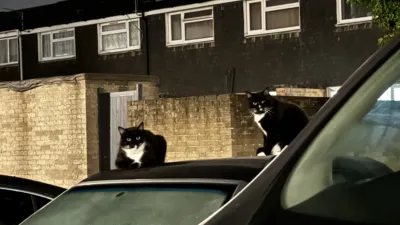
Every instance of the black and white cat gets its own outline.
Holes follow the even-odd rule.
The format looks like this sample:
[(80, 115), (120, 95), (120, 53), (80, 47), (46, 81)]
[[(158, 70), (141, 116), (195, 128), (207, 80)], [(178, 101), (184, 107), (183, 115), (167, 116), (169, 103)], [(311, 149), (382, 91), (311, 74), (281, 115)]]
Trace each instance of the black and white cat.
[(257, 150), (257, 156), (275, 155), (279, 155), (280, 153), (298, 134), (308, 123), (308, 115), (299, 107), (290, 103), (283, 102), (274, 97), (269, 94), (269, 89), (267, 88), (262, 91), (253, 93), (246, 91), (246, 94), (248, 98), (250, 112), (253, 114), (254, 120), (263, 133), (264, 142), (262, 147)]
[(137, 168), (162, 165), (165, 161), (167, 146), (166, 140), (163, 136), (154, 134), (150, 131), (144, 129), (144, 123), (142, 122), (138, 127), (134, 127), (128, 128), (118, 127), (119, 132), (121, 136), (120, 145), (118, 153), (115, 164), (119, 169)]

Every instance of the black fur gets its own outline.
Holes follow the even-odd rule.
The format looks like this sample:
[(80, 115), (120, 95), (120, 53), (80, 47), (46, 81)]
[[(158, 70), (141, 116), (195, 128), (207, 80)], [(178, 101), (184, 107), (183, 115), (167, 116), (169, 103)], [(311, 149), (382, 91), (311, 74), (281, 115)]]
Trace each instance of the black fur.
[[(150, 131), (144, 129), (144, 123), (142, 122), (138, 127), (124, 128), (118, 127), (121, 137), (120, 146), (116, 160), (115, 164), (119, 169), (123, 169), (155, 166), (162, 165), (165, 161), (167, 146), (166, 140), (163, 136), (154, 134)], [(129, 158), (123, 148), (127, 148), (132, 149), (140, 145), (145, 144), (144, 153), (141, 159), (141, 164)]]
[(291, 142), (308, 123), (308, 116), (301, 108), (293, 104), (281, 101), (269, 94), (269, 89), (267, 88), (264, 90), (256, 93), (246, 92), (248, 99), (249, 107), (250, 111), (253, 115), (266, 113), (264, 117), (259, 121), (262, 127), (267, 133), (266, 137), (263, 132), (264, 141), (263, 146), (257, 150), (257, 154), (263, 151), (265, 155), (270, 155), (273, 148), (277, 143), (281, 149), (282, 149)]

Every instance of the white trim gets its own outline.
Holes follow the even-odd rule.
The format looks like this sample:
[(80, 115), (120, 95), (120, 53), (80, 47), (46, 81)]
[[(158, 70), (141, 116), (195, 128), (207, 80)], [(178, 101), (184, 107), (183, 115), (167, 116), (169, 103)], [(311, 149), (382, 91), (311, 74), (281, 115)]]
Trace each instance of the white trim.
[[(56, 60), (60, 60), (74, 58), (76, 57), (76, 43), (75, 32), (75, 28), (68, 28), (70, 29), (65, 29), (53, 31), (38, 33), (38, 56), (39, 62), (43, 62)], [(74, 40), (74, 47), (73, 45), (74, 50), (74, 54), (65, 56), (54, 56), (53, 43), (57, 42), (66, 41), (68, 40)], [(45, 34), (50, 36), (50, 52), (51, 56), (49, 57), (43, 57), (42, 38)], [(73, 36), (71, 37), (62, 38), (58, 39), (54, 39), (53, 36), (54, 34), (63, 32), (67, 32), (69, 31), (73, 31)]]
[(342, 0), (336, 0), (336, 4), (337, 18), (337, 25), (345, 25), (353, 23), (357, 23), (368, 22), (372, 21), (372, 16), (362, 17), (350, 19), (342, 19)]
[(18, 30), (10, 30), (8, 31), (0, 32), (0, 39), (6, 38), (14, 36), (18, 36)]
[[(0, 41), (4, 41), (4, 39), (7, 43), (7, 62), (5, 63), (1, 63), (0, 61), (0, 66), (7, 66), (14, 65), (18, 64), (19, 60), (18, 45), (18, 33), (14, 33), (14, 32), (11, 34), (16, 34), (13, 36), (12, 37), (10, 32), (10, 35), (4, 36), (4, 38), (0, 38)], [(14, 40), (14, 38), (17, 42), (17, 60), (11, 62), (10, 59), (11, 55), (10, 54), (10, 40)]]
[[(128, 51), (137, 50), (141, 48), (141, 34), (140, 21), (139, 17), (134, 19), (124, 20), (108, 22), (106, 23), (102, 23), (97, 25), (98, 46), (98, 54), (107, 54), (111, 53), (124, 52)], [(117, 49), (113, 49), (102, 51), (103, 48), (102, 43), (102, 38), (104, 35), (120, 33), (124, 33), (125, 31), (127, 34), (127, 47), (125, 48)], [(131, 22), (137, 22), (138, 26), (137, 24), (138, 45), (133, 46), (129, 46), (130, 36), (130, 30), (129, 23)], [(105, 26), (114, 24), (118, 24), (120, 23), (124, 23), (125, 25), (125, 29), (122, 29), (114, 31), (104, 32), (102, 31), (102, 27)]]
[[(202, 8), (197, 8), (189, 10), (182, 11), (170, 13), (166, 13), (165, 15), (166, 25), (166, 43), (167, 47), (174, 46), (190, 44), (195, 43), (199, 43), (210, 42), (214, 41), (214, 35), (215, 37), (214, 28), (214, 11), (213, 7), (204, 7)], [(212, 21), (213, 24), (212, 29), (213, 36), (211, 37), (196, 39), (190, 40), (186, 40), (185, 32), (185, 25), (189, 23), (203, 22), (201, 21), (203, 21)], [(175, 15), (180, 15), (181, 19), (181, 39), (179, 40), (172, 40), (172, 34), (171, 17)], [(204, 16), (187, 19), (184, 19), (185, 14), (188, 13), (202, 11), (208, 11), (206, 10), (211, 10), (211, 15)]]
[[(73, 28), (83, 26), (92, 25), (117, 21), (122, 20), (136, 19), (141, 17), (143, 13), (132, 13), (132, 14), (113, 16), (99, 19), (95, 19), (86, 21), (75, 22), (67, 24), (56, 25), (47, 27), (42, 27), (21, 31), (21, 35), (33, 34), (36, 33), (47, 32), (56, 30)], [(145, 13), (146, 16), (150, 15), (154, 15), (168, 13), (176, 11), (180, 11), (184, 10), (204, 7), (217, 5), (222, 4), (243, 1), (241, 0), (213, 0), (202, 3), (198, 3), (180, 6), (160, 9), (155, 10), (151, 10)]]
[(212, 0), (210, 1), (209, 1), (201, 3), (190, 4), (181, 6), (165, 8), (161, 9), (153, 10), (146, 12), (145, 13), (146, 16), (153, 15), (168, 13), (187, 10), (191, 9), (207, 7), (216, 5), (228, 3), (244, 1), (242, 0)]
[[(301, 21), (300, 2), (292, 3), (266, 7), (266, 0), (249, 0), (243, 2), (244, 18), (244, 36), (247, 38), (255, 36), (270, 34), (299, 31), (301, 30)], [(265, 13), (275, 11), (289, 9), (293, 8), (299, 8), (299, 25), (297, 26), (280, 28), (276, 29), (271, 29), (267, 30), (265, 20)], [(261, 3), (261, 29), (257, 30), (250, 30), (250, 18), (249, 5), (255, 3)]]
[(54, 199), (53, 198), (42, 194), (34, 193), (36, 192), (27, 191), (19, 189), (13, 188), (4, 187), (0, 187), (0, 190), (12, 191), (15, 192), (27, 194), (32, 195), (43, 198), (50, 200), (50, 201)]
[(131, 14), (115, 16), (98, 19), (76, 22), (67, 24), (57, 25), (46, 27), (44, 27), (36, 28), (24, 31), (21, 32), (22, 35), (29, 34), (46, 32), (65, 29), (73, 28), (83, 26), (92, 25), (96, 24), (113, 22), (121, 20), (134, 19), (140, 18), (141, 14), (142, 13), (137, 13), (139, 14)]

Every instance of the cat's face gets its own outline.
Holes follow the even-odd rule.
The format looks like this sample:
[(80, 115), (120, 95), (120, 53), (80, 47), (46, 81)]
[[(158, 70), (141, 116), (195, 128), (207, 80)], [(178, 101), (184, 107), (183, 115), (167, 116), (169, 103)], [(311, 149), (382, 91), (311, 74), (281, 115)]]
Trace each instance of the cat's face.
[(126, 128), (118, 127), (119, 132), (121, 136), (120, 145), (121, 148), (126, 149), (132, 149), (137, 148), (143, 144), (145, 140), (144, 139), (143, 130), (144, 132), (144, 126), (143, 122), (137, 127)]
[(262, 114), (270, 112), (272, 112), (275, 107), (277, 102), (269, 93), (269, 89), (266, 89), (260, 92), (250, 93), (252, 92), (246, 92), (247, 98), (248, 96), (248, 101), (250, 112), (254, 114)]

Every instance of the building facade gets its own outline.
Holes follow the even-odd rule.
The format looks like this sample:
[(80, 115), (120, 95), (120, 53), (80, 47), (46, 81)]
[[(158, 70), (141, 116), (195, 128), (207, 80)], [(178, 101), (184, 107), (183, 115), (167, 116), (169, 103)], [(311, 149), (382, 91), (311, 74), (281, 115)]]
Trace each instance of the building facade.
[(0, 81), (26, 79), (83, 73), (101, 73), (147, 75), (154, 75), (160, 77), (160, 92), (166, 96), (183, 96), (227, 93), (261, 89), (267, 86), (322, 88), (341, 85), (362, 62), (378, 49), (377, 40), (382, 33), (370, 23), (372, 18), (369, 11), (346, 3), (346, 0), (261, 0), (162, 0), (132, 1), (89, 0), (82, 3), (76, 0), (70, 0), (56, 4), (0, 14), (0, 17), (11, 22), (0, 26)]

